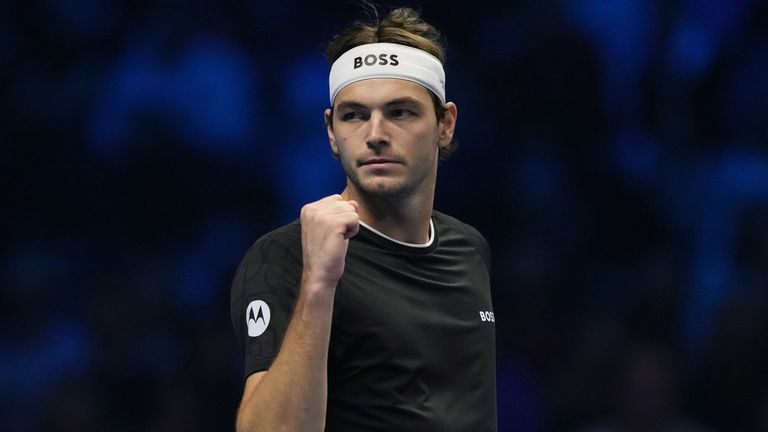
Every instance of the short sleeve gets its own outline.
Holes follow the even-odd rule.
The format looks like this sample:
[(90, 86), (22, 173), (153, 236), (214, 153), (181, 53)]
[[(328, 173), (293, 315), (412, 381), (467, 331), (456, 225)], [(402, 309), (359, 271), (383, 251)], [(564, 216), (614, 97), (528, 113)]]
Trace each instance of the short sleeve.
[(300, 229), (297, 224), (292, 224), (272, 232), (257, 240), (247, 253), (237, 269), (231, 288), (231, 317), (235, 334), (244, 356), (244, 372), (246, 377), (253, 373), (266, 370), (270, 367), (279, 350), (289, 322), (298, 292), (302, 269)]

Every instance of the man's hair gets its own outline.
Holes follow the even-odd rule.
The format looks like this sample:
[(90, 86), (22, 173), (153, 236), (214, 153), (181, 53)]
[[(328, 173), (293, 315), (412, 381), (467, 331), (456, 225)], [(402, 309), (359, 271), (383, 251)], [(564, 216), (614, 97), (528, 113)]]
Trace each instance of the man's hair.
[[(422, 19), (418, 11), (407, 7), (392, 9), (381, 21), (377, 14), (371, 22), (356, 21), (333, 38), (326, 49), (326, 58), (331, 65), (343, 54), (351, 49), (361, 45), (382, 42), (401, 44), (422, 50), (436, 57), (444, 66), (445, 62), (445, 52), (442, 42), (441, 34), (436, 28)], [(431, 97), (438, 121), (444, 118), (446, 110), (438, 96), (428, 90)], [(439, 149), (439, 157), (444, 160), (456, 149), (457, 145), (455, 138), (448, 146)]]

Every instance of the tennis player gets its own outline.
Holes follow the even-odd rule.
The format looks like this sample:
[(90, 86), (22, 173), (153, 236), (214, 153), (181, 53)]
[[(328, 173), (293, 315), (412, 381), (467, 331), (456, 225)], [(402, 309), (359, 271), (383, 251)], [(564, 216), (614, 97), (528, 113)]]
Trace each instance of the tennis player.
[(234, 278), (231, 295), (232, 322), (245, 356), (245, 386), (236, 421), (238, 431), (449, 431), (475, 432), (496, 431), (495, 322), (489, 285), (490, 248), (481, 234), (470, 226), (433, 209), (438, 160), (453, 150), (458, 107), (446, 99), (444, 56), (437, 30), (410, 8), (398, 8), (372, 24), (357, 22), (332, 40), (326, 53), (330, 64), (330, 107), (324, 112), (331, 149), (344, 168), (348, 183), (343, 191), (304, 206), (299, 219), (261, 237), (248, 251)]

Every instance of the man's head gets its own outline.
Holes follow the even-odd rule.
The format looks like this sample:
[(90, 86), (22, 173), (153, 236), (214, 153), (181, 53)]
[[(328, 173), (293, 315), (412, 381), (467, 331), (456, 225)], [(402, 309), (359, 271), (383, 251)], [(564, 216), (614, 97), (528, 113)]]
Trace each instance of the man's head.
[[(424, 21), (414, 9), (408, 8), (398, 8), (391, 11), (380, 21), (369, 23), (358, 21), (336, 36), (330, 43), (326, 51), (326, 58), (332, 66), (343, 55), (354, 48), (367, 44), (390, 43), (402, 46), (415, 48), (429, 55), (439, 61), (438, 67), (442, 68), (445, 60), (445, 55), (441, 40), (441, 35), (435, 27)], [(437, 121), (443, 121), (447, 109), (443, 100), (434, 91), (428, 91)], [(449, 143), (439, 149), (439, 155), (441, 159), (447, 158), (456, 148), (456, 141), (452, 139)], [(330, 127), (333, 127), (333, 116), (330, 116)], [(444, 74), (442, 78), (443, 94), (444, 99)], [(379, 61), (392, 61), (389, 59), (379, 59)], [(331, 111), (336, 107), (332, 106)]]

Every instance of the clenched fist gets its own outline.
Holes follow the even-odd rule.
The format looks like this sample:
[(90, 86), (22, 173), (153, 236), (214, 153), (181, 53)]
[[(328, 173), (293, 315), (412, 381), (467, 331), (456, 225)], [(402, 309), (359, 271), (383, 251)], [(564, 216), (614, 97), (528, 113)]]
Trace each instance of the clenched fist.
[(309, 281), (325, 284), (335, 285), (343, 274), (346, 254), (350, 238), (357, 234), (359, 227), (358, 204), (354, 201), (344, 201), (341, 195), (336, 194), (306, 205), (301, 210), (301, 222), (304, 274)]

